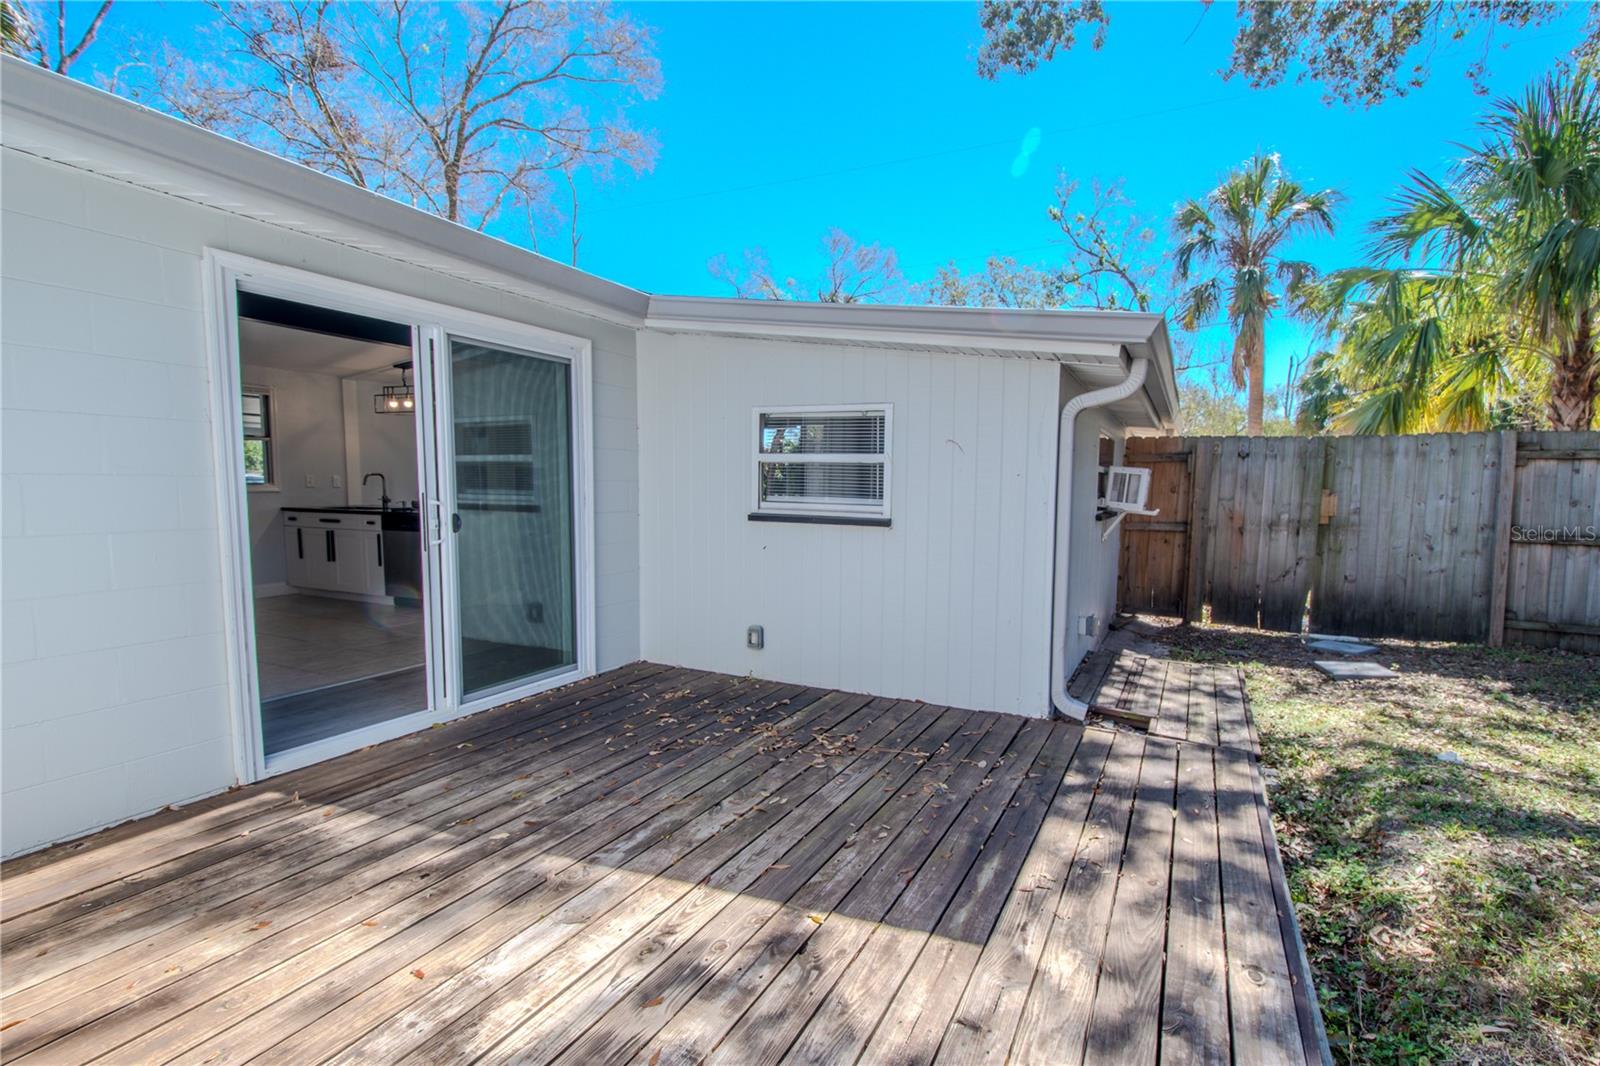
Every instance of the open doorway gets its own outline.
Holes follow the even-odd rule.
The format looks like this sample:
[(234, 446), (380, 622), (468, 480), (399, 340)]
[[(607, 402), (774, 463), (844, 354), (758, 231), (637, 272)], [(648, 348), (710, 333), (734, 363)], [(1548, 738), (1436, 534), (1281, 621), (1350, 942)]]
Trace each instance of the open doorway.
[(413, 330), (407, 325), (241, 290), (237, 299), (240, 399), (261, 740), (266, 760), (430, 707), (421, 532), (417, 397), (412, 370)]
[(586, 677), (595, 672), (593, 443), (590, 429), (591, 353), (587, 339), (226, 253), (212, 251), (212, 358), (217, 466), (231, 472), (218, 500), (226, 537), (224, 576), (231, 617), (228, 638), (237, 769), (242, 782), (281, 773)]

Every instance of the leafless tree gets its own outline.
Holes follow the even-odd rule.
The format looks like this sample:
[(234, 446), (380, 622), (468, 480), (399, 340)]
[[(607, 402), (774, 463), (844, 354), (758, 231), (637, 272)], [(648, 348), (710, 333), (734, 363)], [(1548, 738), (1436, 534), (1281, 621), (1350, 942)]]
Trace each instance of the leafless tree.
[(730, 263), (726, 255), (718, 254), (708, 262), (708, 270), (713, 277), (728, 284), (733, 290), (733, 296), (742, 299), (761, 299), (784, 300), (793, 299), (791, 291), (795, 286), (794, 278), (788, 279), (788, 287), (781, 286), (773, 275), (766, 253), (758, 247), (744, 250), (737, 265)]
[(1063, 262), (1028, 264), (1006, 256), (990, 256), (981, 272), (962, 273), (953, 262), (939, 269), (934, 280), (918, 289), (928, 302), (948, 305), (1049, 308), (1072, 307), (1148, 310), (1159, 302), (1156, 286), (1163, 260), (1153, 225), (1136, 213), (1133, 203), (1123, 194), (1120, 182), (1092, 181), (1085, 198), (1078, 183), (1062, 174), (1057, 182), (1056, 202), (1047, 207), (1048, 216), (1062, 232)]
[(53, 18), (45, 5), (31, 5), (18, 0), (0, 0), (0, 39), (6, 52), (31, 61), (44, 68), (65, 74), (95, 40), (112, 5), (112, 0), (102, 0), (87, 26), (77, 33), (75, 44), (68, 28), (67, 7), (65, 0), (58, 0), (53, 9)]
[(639, 171), (653, 164), (654, 140), (629, 124), (622, 113), (634, 100), (655, 96), (661, 79), (647, 29), (602, 3), (554, 3), (508, 0), (493, 5), (303, 0), (265, 3), (212, 1), (217, 14), (215, 59), (201, 59), (171, 50), (148, 65), (152, 79), (144, 91), (179, 116), (480, 230), (516, 205), (544, 217), (560, 213), (556, 198), (569, 199), (570, 252), (577, 254), (576, 174), (604, 176), (618, 163)]
[(1009, 256), (990, 256), (981, 271), (963, 274), (954, 261), (939, 268), (932, 282), (917, 287), (927, 303), (952, 306), (1049, 309), (1065, 307), (1070, 301), (1070, 272), (1069, 268), (1021, 263)]
[(1063, 234), (1068, 263), (1066, 282), (1080, 301), (1096, 308), (1150, 310), (1155, 298), (1153, 290), (1160, 263), (1154, 228), (1134, 212), (1134, 206), (1123, 192), (1120, 180), (1107, 185), (1096, 179), (1090, 182), (1088, 205), (1077, 205), (1080, 184), (1062, 172), (1056, 188), (1056, 203), (1046, 209)]
[(780, 280), (772, 271), (766, 255), (760, 248), (746, 249), (738, 266), (730, 264), (726, 256), (718, 255), (709, 262), (708, 268), (713, 276), (729, 284), (740, 299), (811, 300), (829, 303), (889, 302), (901, 293), (904, 284), (895, 250), (875, 244), (862, 244), (838, 228), (827, 231), (822, 241), (825, 265), (822, 274), (810, 284), (803, 284), (791, 276)]

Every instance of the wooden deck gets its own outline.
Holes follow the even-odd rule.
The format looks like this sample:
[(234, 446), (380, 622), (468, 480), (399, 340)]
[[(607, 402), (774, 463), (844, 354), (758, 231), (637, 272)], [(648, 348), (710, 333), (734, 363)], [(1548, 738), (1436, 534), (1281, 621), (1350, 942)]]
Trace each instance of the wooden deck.
[[(638, 664), (592, 680), (5, 864), (0, 1053), (8, 1063), (408, 1062), (875, 1063), (1304, 1063), (1321, 1057), (1253, 755), (1208, 726), (1183, 739), (983, 713)], [(1190, 690), (1186, 723), (1206, 722), (1203, 690)]]
[(1091, 711), (1140, 726), (1153, 736), (1208, 744), (1258, 754), (1257, 740), (1248, 718), (1242, 673), (1237, 666), (1190, 663), (1138, 653), (1110, 640), (1082, 666), (1069, 686), (1069, 693), (1088, 704)]

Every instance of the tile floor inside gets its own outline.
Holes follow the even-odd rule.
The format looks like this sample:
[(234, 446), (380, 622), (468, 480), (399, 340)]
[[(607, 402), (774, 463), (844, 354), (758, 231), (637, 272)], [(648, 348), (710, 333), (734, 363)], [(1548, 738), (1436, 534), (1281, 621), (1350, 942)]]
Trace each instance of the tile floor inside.
[(298, 594), (258, 599), (255, 603), (257, 660), (266, 751), (271, 754), (427, 707), (423, 615), (422, 609)]

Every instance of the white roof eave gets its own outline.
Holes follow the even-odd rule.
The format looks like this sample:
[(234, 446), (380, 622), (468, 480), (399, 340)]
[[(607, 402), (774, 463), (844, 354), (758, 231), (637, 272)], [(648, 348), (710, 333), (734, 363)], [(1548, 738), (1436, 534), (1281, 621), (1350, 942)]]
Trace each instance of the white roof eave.
[(3, 142), (7, 147), (354, 246), (411, 249), (408, 260), (637, 328), (950, 349), (1054, 359), (1066, 365), (1102, 368), (1122, 364), (1128, 357), (1152, 359), (1158, 372), (1145, 386), (1151, 409), (1168, 426), (1176, 419), (1177, 391), (1164, 316), (1150, 313), (1086, 310), (1066, 311), (820, 303), (652, 295), (602, 278), (8, 56), (0, 64)]

